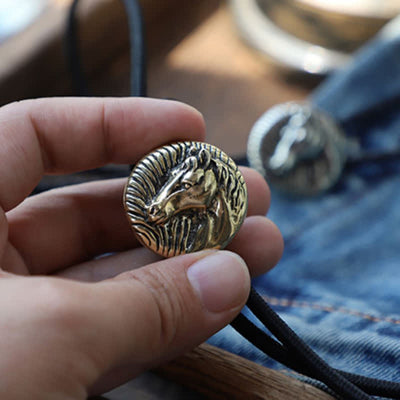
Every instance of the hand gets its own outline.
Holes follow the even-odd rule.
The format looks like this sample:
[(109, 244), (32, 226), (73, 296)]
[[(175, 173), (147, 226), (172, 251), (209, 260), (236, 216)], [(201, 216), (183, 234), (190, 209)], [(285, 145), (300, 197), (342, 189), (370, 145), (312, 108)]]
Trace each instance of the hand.
[[(0, 305), (0, 398), (15, 399), (84, 399), (88, 394), (101, 393), (133, 377), (142, 371), (174, 357), (196, 346), (231, 321), (244, 305), (249, 291), (249, 274), (261, 274), (271, 268), (281, 256), (282, 240), (277, 228), (264, 217), (269, 205), (269, 192), (266, 184), (258, 174), (246, 168), (242, 170), (248, 186), (249, 206), (248, 217), (227, 251), (207, 251), (162, 260), (136, 242), (124, 213), (122, 203), (123, 180), (111, 180), (84, 184), (54, 190), (25, 199), (44, 174), (63, 174), (98, 167), (108, 163), (133, 163), (158, 146), (175, 140), (204, 140), (204, 124), (200, 114), (191, 108), (177, 102), (133, 98), (123, 99), (44, 99), (11, 104), (0, 109)], [(110, 252), (115, 254), (105, 257), (95, 257)]]

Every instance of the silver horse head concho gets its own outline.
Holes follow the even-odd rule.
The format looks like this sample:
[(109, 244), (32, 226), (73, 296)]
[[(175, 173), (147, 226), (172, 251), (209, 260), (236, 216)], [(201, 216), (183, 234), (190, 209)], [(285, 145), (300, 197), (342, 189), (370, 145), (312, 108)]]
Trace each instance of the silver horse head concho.
[(223, 248), (231, 241), (244, 220), (247, 210), (247, 189), (243, 178), (238, 168), (231, 158), (214, 146), (199, 142), (181, 142), (162, 147), (144, 157), (133, 169), (125, 189), (124, 202), (129, 221), (139, 240), (142, 244), (159, 254), (167, 257), (212, 248)]
[(259, 118), (251, 130), (248, 142), (248, 149), (247, 153), (250, 165), (257, 170), (273, 185), (282, 191), (291, 195), (310, 196), (317, 195), (331, 188), (338, 180), (342, 172), (348, 153), (348, 147), (352, 145), (332, 118), (323, 112), (313, 108), (309, 104), (283, 103), (272, 108)]

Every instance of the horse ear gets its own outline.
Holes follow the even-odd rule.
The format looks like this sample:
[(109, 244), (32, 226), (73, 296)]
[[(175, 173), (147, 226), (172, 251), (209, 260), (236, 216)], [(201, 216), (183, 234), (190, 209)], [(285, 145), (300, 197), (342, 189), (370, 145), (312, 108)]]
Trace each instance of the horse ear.
[(193, 156), (191, 156), (184, 161), (181, 169), (185, 171), (193, 170), (197, 169), (198, 165), (197, 158)]
[(207, 168), (210, 162), (211, 158), (210, 152), (203, 148), (204, 149), (201, 149), (198, 155), (199, 161), (203, 168)]

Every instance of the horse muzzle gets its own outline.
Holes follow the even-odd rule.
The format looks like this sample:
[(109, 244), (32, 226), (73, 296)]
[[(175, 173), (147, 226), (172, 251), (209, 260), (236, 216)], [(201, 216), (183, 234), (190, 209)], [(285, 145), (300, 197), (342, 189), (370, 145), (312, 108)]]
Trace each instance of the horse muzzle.
[(169, 218), (169, 217), (164, 206), (163, 208), (162, 205), (157, 203), (154, 203), (149, 206), (148, 205), (147, 212), (148, 220), (153, 223), (156, 224), (162, 224), (166, 222)]

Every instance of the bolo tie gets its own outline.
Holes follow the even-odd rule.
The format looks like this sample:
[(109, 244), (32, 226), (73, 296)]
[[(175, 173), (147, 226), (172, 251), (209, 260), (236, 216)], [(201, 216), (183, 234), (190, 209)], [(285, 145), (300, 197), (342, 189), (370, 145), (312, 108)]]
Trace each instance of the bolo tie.
[(310, 98), (302, 103), (290, 102), (274, 106), (262, 115), (253, 126), (249, 136), (247, 154), (250, 166), (257, 170), (278, 190), (292, 197), (318, 196), (335, 187), (345, 172), (369, 165), (384, 165), (388, 163), (397, 162), (400, 158), (400, 142), (396, 137), (385, 135), (380, 125), (385, 124), (393, 130), (396, 129), (398, 111), (400, 106), (400, 83), (398, 79), (400, 68), (400, 35), (396, 32), (400, 19), (396, 18), (378, 34), (376, 38), (356, 54), (354, 61), (343, 71), (334, 75), (316, 89)]
[[(142, 244), (159, 254), (167, 257), (209, 248), (222, 248), (231, 240), (245, 218), (247, 207), (247, 195), (245, 183), (234, 161), (216, 146), (198, 142), (181, 142), (167, 145), (148, 154), (132, 168), (124, 193), (124, 205), (129, 220), (137, 237)], [(302, 104), (289, 103), (277, 106), (261, 117), (254, 126), (250, 134), (248, 152), (249, 163), (281, 190), (295, 196), (317, 195), (334, 187), (345, 169), (361, 163), (391, 161), (399, 158), (400, 151), (383, 150), (379, 152), (362, 151), (353, 132), (359, 117), (366, 109), (352, 109), (350, 102), (344, 114), (336, 115), (333, 101), (317, 91), (310, 102)], [(231, 326), (248, 341), (268, 356), (303, 376), (311, 378), (315, 384), (340, 399), (366, 400), (376, 396), (400, 399), (400, 383), (371, 378), (346, 372), (332, 367), (323, 360), (294, 332), (252, 287), (246, 305), (247, 309), (266, 329), (261, 329), (242, 313), (231, 322)], [(130, 50), (131, 96), (146, 97), (146, 63), (143, 20), (140, 7), (137, 0), (122, 0), (128, 19)], [(79, 46), (77, 23), (75, 17), (78, 0), (73, 0), (68, 16), (66, 34), (66, 54), (75, 92), (83, 97), (90, 94), (83, 72)], [(382, 104), (369, 103), (371, 112), (380, 113)], [(390, 62), (391, 53), (383, 46), (381, 52), (386, 57), (382, 62)], [(400, 104), (400, 98), (386, 98), (388, 104), (394, 106)], [(343, 82), (333, 80), (330, 84), (340, 88)], [(313, 184), (306, 187), (304, 182), (307, 177)], [(303, 148), (311, 143), (311, 150)], [(348, 73), (357, 74), (356, 69)], [(367, 54), (365, 63), (369, 62)]]

